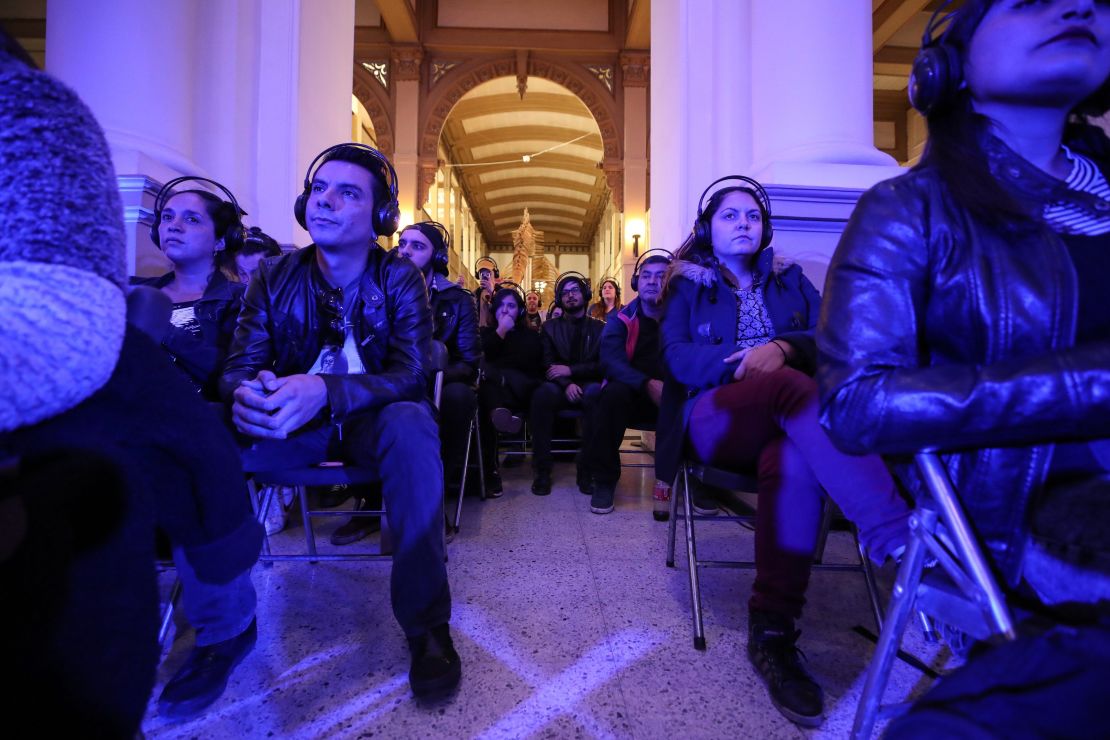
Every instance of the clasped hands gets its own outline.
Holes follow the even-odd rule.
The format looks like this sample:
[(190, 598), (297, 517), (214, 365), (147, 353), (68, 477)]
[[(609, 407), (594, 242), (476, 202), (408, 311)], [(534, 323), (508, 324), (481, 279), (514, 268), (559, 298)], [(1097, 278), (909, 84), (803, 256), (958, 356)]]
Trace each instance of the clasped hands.
[(283, 439), (314, 418), (327, 405), (327, 389), (324, 380), (316, 375), (301, 374), (278, 377), (271, 371), (263, 370), (252, 380), (243, 380), (233, 393), (232, 418), (237, 430), (255, 438)]
[(733, 374), (733, 379), (739, 381), (750, 375), (752, 376), (773, 373), (786, 365), (787, 355), (782, 343), (772, 341), (759, 346), (740, 350), (731, 354), (724, 358), (723, 362), (728, 363), (740, 361)]

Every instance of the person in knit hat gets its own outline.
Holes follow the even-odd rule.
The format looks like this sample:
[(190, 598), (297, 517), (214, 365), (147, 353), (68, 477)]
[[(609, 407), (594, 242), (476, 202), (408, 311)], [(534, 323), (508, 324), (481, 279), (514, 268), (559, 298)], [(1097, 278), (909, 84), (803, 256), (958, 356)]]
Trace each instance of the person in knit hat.
[[(0, 710), (12, 735), (39, 733), (47, 717), (52, 731), (79, 736), (134, 737), (154, 683), (158, 655), (158, 600), (154, 568), (155, 524), (167, 533), (195, 582), (216, 586), (241, 583), (260, 553), (261, 529), (251, 514), (235, 441), (216, 415), (197, 397), (156, 342), (129, 320), (124, 259), (126, 243), (121, 205), (107, 143), (93, 115), (73, 91), (35, 68), (12, 39), (0, 30), (0, 316), (0, 534), (0, 649), (8, 675), (19, 678), (0, 694)], [(232, 666), (254, 645), (253, 601), (245, 624), (235, 625), (235, 655), (218, 651), (206, 665)], [(215, 701), (225, 686), (227, 670), (208, 684), (203, 700)], [(184, 608), (192, 619), (200, 605), (185, 586)]]

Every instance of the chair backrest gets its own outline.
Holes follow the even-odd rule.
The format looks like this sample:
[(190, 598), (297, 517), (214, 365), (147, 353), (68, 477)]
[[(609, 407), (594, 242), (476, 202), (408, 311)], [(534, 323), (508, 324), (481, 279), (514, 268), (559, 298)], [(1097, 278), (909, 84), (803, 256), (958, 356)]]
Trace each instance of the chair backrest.
[(433, 372), (432, 398), (436, 409), (440, 408), (445, 371), (448, 363), (448, 351), (446, 345), (441, 341), (433, 339), (431, 343), (428, 366)]

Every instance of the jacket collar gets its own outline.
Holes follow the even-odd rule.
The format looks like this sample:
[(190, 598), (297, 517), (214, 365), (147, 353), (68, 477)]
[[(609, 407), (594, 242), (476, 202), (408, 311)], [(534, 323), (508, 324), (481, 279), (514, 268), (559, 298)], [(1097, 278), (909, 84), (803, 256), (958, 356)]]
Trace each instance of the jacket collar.
[[(721, 277), (720, 267), (708, 267), (689, 261), (675, 259), (670, 269), (669, 277), (684, 277), (696, 284), (705, 287), (713, 287)], [(778, 274), (782, 272), (793, 264), (793, 260), (786, 257), (776, 257), (772, 247), (767, 246), (759, 253), (754, 272), (755, 284), (763, 284), (771, 274)]]
[[(1106, 216), (1110, 209), (1110, 204), (1089, 193), (1069, 189), (1064, 181), (1051, 176), (1030, 163), (1005, 144), (1002, 140), (988, 132), (982, 136), (981, 145), (987, 157), (989, 170), (1019, 201), (1026, 204), (1032, 213), (1039, 216), (1046, 204), (1065, 203), (1077, 206), (1096, 216)], [(1084, 146), (1075, 146), (1077, 153), (1083, 153)]]

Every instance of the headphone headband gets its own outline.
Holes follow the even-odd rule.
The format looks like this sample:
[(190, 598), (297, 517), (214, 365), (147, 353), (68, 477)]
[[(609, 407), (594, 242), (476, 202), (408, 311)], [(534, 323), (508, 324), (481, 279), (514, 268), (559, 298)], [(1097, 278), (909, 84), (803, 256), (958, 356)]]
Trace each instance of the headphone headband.
[(732, 180), (737, 181), (742, 183), (755, 192), (756, 196), (768, 217), (769, 218), (771, 214), (770, 199), (764, 187), (758, 182), (752, 178), (741, 175), (727, 175), (713, 181), (702, 193), (698, 205), (697, 218), (700, 219), (703, 214), (705, 206), (705, 199), (716, 184)]
[[(154, 207), (154, 219), (150, 229), (150, 236), (153, 243), (161, 249), (159, 230), (162, 213), (170, 199), (179, 193), (173, 190), (178, 185), (184, 182), (192, 181), (206, 183), (216, 188), (226, 196), (227, 200), (222, 202), (228, 203), (233, 208), (235, 215), (234, 221), (228, 225), (223, 234), (217, 234), (217, 238), (223, 240), (223, 249), (229, 250), (229, 253), (234, 253), (242, 246), (246, 231), (242, 222), (242, 216), (247, 214), (240, 206), (237, 200), (228, 188), (216, 181), (209, 178), (198, 176), (181, 176), (172, 179), (163, 185), (156, 195)], [(208, 193), (214, 197), (219, 197), (213, 193)]]
[(169, 199), (175, 195), (173, 188), (180, 183), (190, 181), (204, 182), (216, 187), (227, 196), (227, 200), (235, 210), (237, 218), (241, 220), (241, 216), (246, 214), (239, 205), (235, 197), (230, 190), (220, 183), (212, 179), (198, 176), (183, 176), (172, 179), (163, 185), (156, 195), (154, 209), (156, 213), (162, 211)]
[(310, 189), (313, 177), (318, 166), (326, 163), (321, 161), (333, 152), (345, 149), (354, 149), (368, 153), (383, 166), (388, 176), (386, 185), (389, 190), (392, 201), (396, 202), (398, 198), (398, 191), (397, 178), (394, 168), (387, 158), (378, 150), (368, 145), (356, 142), (348, 142), (331, 146), (319, 153), (312, 161), (307, 169), (303, 187), (306, 191)]

